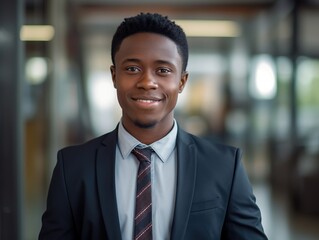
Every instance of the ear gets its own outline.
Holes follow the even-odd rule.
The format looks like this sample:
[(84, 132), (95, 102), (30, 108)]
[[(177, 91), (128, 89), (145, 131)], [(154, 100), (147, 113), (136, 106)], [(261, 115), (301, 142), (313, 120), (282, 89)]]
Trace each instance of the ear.
[(110, 68), (112, 79), (113, 85), (115, 89), (116, 87), (116, 70), (114, 65), (111, 65)]
[(186, 71), (185, 70), (182, 74), (179, 85), (179, 92), (180, 94), (183, 90), (185, 86), (188, 79), (188, 72)]

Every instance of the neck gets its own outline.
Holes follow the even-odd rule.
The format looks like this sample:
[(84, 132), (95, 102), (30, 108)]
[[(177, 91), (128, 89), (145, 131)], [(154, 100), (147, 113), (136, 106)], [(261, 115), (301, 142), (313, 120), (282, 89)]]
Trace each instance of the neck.
[(149, 127), (144, 127), (134, 124), (127, 124), (123, 122), (122, 122), (125, 129), (133, 136), (142, 143), (148, 145), (149, 145), (159, 140), (165, 136), (170, 132), (173, 127), (174, 123), (173, 118), (170, 125), (165, 125), (168, 127), (159, 126), (157, 125)]

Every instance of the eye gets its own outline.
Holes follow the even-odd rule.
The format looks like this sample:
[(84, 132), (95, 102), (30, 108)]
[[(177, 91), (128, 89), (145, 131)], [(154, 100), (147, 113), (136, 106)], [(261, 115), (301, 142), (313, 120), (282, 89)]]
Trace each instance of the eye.
[(171, 69), (167, 68), (160, 68), (157, 70), (157, 74), (158, 73), (163, 75), (168, 74), (172, 72)]
[(132, 73), (136, 73), (140, 71), (140, 68), (139, 68), (135, 66), (129, 66), (125, 68), (126, 71)]

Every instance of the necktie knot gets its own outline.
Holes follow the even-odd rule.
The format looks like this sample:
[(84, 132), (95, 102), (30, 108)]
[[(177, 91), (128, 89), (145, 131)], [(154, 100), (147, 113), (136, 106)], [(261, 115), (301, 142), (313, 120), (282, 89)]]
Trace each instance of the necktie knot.
[(150, 147), (145, 147), (147, 148), (134, 148), (132, 151), (132, 152), (135, 156), (140, 162), (144, 162), (145, 161), (150, 163), (151, 161), (151, 155), (153, 151), (154, 150)]

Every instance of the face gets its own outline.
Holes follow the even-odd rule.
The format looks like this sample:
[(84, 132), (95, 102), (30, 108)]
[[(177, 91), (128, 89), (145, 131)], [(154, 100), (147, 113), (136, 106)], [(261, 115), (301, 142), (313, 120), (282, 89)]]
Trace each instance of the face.
[(173, 122), (173, 113), (178, 98), (178, 94), (182, 92), (187, 80), (188, 74), (182, 71), (182, 60), (175, 43), (167, 37), (158, 34), (150, 33), (137, 33), (124, 39), (115, 55), (114, 66), (111, 66), (111, 70), (114, 86), (117, 90), (118, 101), (122, 109), (122, 121), (127, 130), (146, 128), (153, 128), (159, 131), (166, 131), (172, 128)]

